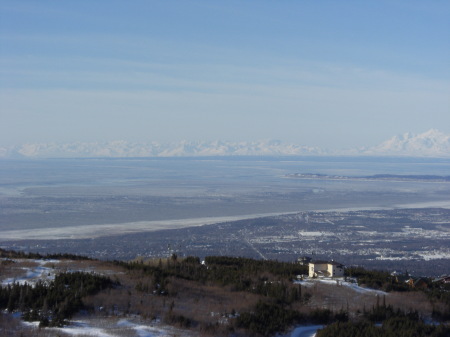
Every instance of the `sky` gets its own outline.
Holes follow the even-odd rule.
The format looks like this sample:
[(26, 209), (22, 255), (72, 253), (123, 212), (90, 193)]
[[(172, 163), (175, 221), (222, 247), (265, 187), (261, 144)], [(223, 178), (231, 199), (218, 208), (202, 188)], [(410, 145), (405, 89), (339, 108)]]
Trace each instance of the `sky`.
[(244, 141), (275, 139), (290, 143), (335, 149), (375, 145), (393, 136), (407, 132), (420, 133), (433, 128), (450, 134), (450, 1), (301, 1), (237, 1), (81, 0), (64, 1), (52, 0), (0, 0), (0, 146), (9, 146), (26, 143), (127, 140), (131, 142), (165, 142), (211, 140)]

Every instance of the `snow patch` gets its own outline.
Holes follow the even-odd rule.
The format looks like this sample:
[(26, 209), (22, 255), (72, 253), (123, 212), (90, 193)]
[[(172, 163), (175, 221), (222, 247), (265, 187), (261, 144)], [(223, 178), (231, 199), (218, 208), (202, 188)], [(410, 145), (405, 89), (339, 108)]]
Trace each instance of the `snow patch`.
[[(95, 319), (70, 321), (70, 325), (61, 328), (51, 327), (46, 329), (57, 332), (61, 332), (71, 336), (85, 336), (108, 337), (127, 336), (150, 337), (155, 337), (178, 336), (183, 337), (192, 336), (189, 333), (172, 327), (162, 325), (157, 321), (153, 321), (149, 324), (135, 323), (128, 319), (121, 319), (117, 320), (113, 319)], [(34, 328), (38, 328), (40, 322), (21, 322), (25, 325)]]
[[(47, 264), (51, 263), (55, 264), (60, 262), (57, 260), (30, 260), (35, 263), (39, 266), (26, 268), (22, 267), (21, 269), (25, 271), (25, 275), (20, 277), (8, 278), (2, 281), (1, 286), (7, 286), (16, 283), (22, 285), (26, 283), (33, 286), (39, 281), (50, 281), (54, 280), (55, 276), (55, 271), (51, 268), (43, 266)], [(20, 262), (20, 260), (13, 260), (16, 262)]]
[(103, 328), (98, 328), (90, 326), (85, 322), (81, 321), (76, 321), (71, 323), (73, 324), (71, 325), (66, 327), (60, 328), (49, 328), (52, 330), (57, 330), (65, 333), (71, 335), (76, 336), (80, 335), (85, 336), (108, 337), (115, 337), (117, 336), (106, 332)]
[(325, 326), (321, 325), (312, 325), (310, 326), (301, 326), (297, 327), (287, 336), (285, 337), (314, 337), (316, 334), (317, 330), (321, 329)]
[(295, 284), (299, 284), (306, 287), (313, 287), (317, 283), (327, 284), (330, 285), (343, 286), (351, 289), (356, 292), (365, 294), (382, 295), (386, 295), (389, 294), (383, 291), (369, 288), (362, 287), (354, 283), (346, 281), (338, 278), (334, 279), (322, 278), (315, 279), (311, 279), (299, 280), (294, 281)]

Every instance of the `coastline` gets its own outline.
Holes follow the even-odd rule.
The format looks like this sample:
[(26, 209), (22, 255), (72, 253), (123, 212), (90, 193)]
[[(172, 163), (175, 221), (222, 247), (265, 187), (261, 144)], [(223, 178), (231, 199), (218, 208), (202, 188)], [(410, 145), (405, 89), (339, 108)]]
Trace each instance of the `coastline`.
[(450, 200), (445, 201), (436, 201), (394, 205), (390, 207), (351, 207), (302, 211), (290, 212), (267, 213), (231, 216), (195, 218), (179, 219), (153, 221), (146, 221), (130, 222), (114, 224), (99, 224), (61, 227), (57, 228), (51, 227), (32, 229), (23, 229), (0, 231), (1, 236), (0, 242), (16, 241), (21, 240), (48, 240), (71, 239), (80, 239), (106, 237), (115, 235), (176, 229), (209, 225), (235, 221), (294, 214), (301, 212), (341, 212), (402, 209), (413, 208), (443, 208), (450, 209)]

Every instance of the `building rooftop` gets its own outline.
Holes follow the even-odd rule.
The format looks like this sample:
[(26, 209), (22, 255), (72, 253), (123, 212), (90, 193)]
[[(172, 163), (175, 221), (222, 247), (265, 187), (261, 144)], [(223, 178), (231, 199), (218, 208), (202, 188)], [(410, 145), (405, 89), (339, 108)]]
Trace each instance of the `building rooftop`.
[(314, 260), (309, 263), (316, 264), (329, 264), (337, 266), (342, 266), (344, 265), (340, 263), (335, 261), (316, 260)]

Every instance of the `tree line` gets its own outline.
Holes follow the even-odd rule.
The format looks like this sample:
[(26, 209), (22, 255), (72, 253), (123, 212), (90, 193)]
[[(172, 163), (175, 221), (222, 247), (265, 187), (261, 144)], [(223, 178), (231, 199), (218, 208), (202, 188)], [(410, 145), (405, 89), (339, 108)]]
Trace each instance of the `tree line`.
[(205, 285), (212, 284), (228, 288), (232, 291), (245, 291), (268, 297), (274, 298), (281, 304), (289, 304), (302, 298), (300, 285), (294, 285), (292, 281), (296, 276), (307, 272), (307, 267), (294, 263), (263, 260), (257, 260), (237, 257), (215, 256), (206, 257), (203, 265), (198, 257), (189, 257), (181, 259), (174, 255), (164, 263), (160, 260), (158, 264), (149, 265), (142, 262), (129, 263), (121, 261), (114, 262), (130, 271), (139, 271), (146, 275), (151, 276), (152, 281), (147, 283), (138, 282), (136, 289), (144, 292), (163, 295), (171, 295), (168, 286), (171, 277), (195, 281)]
[(391, 275), (388, 271), (368, 270), (362, 267), (350, 267), (345, 270), (345, 276), (354, 277), (358, 279), (358, 283), (366, 286), (370, 288), (382, 290), (387, 292), (394, 291), (406, 292), (417, 291), (424, 292), (432, 304), (432, 317), (439, 321), (446, 321), (450, 320), (450, 284), (435, 282), (431, 278), (423, 277), (421, 279), (427, 286), (419, 289), (412, 287), (405, 282), (399, 281), (398, 277)]
[(21, 251), (5, 250), (0, 248), (0, 258), (7, 258), (14, 259), (12, 258), (20, 259), (18, 258), (25, 259), (50, 259), (61, 260), (65, 259), (76, 260), (95, 260), (85, 256), (66, 253), (49, 254), (43, 255), (38, 253), (28, 252), (28, 253)]
[(416, 311), (404, 312), (398, 309), (396, 311), (392, 306), (380, 305), (378, 304), (368, 311), (364, 311), (362, 317), (356, 321), (337, 321), (318, 331), (315, 337), (412, 337), (446, 337), (450, 335), (450, 327), (446, 325), (437, 325), (427, 324), (421, 319)]
[(93, 295), (104, 289), (114, 286), (114, 284), (110, 278), (92, 273), (78, 272), (62, 273), (56, 276), (54, 280), (49, 282), (38, 281), (35, 285), (14, 283), (0, 288), (0, 308), (8, 310), (11, 313), (17, 311), (21, 311), (23, 320), (30, 321), (39, 321), (41, 326), (62, 326), (66, 324), (66, 320), (85, 307), (83, 303), (82, 298), (89, 295)]

